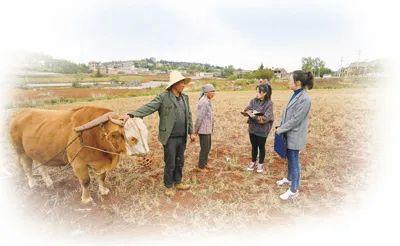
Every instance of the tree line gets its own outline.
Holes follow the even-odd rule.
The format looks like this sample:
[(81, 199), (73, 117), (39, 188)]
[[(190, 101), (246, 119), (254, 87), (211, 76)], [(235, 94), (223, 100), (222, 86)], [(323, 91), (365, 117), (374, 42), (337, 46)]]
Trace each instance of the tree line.
[[(266, 79), (271, 80), (274, 76), (274, 71), (270, 68), (265, 68), (262, 62), (258, 69), (252, 71), (244, 72), (240, 69), (236, 69), (231, 65), (223, 67), (207, 64), (183, 62), (171, 62), (162, 60), (158, 62), (162, 64), (162, 68), (170, 70), (182, 67), (186, 69), (188, 73), (193, 74), (196, 72), (210, 72), (219, 73), (221, 77), (232, 79)], [(43, 72), (50, 72), (66, 74), (73, 74), (88, 73), (90, 72), (89, 67), (85, 64), (76, 63), (63, 59), (55, 59), (51, 56), (35, 53), (29, 53), (26, 57), (24, 62), (26, 66), (27, 70)], [(301, 69), (305, 71), (310, 71), (317, 77), (322, 77), (326, 74), (332, 74), (333, 72), (331, 69), (327, 68), (324, 61), (318, 57), (303, 57), (301, 60), (302, 65)], [(141, 66), (153, 64), (155, 60), (149, 59), (143, 59), (136, 62), (135, 66)], [(93, 77), (101, 77), (100, 70), (94, 71)]]

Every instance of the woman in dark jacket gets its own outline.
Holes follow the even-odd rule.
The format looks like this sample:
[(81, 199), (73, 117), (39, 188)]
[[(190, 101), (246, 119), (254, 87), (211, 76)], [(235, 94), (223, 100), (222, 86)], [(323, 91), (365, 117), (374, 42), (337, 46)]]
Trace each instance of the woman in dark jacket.
[[(265, 149), (265, 145), (267, 137), (271, 129), (274, 118), (273, 111), (273, 104), (271, 100), (272, 89), (269, 84), (261, 84), (257, 86), (257, 93), (255, 98), (251, 100), (249, 104), (242, 113), (244, 115), (249, 117), (248, 121), (249, 127), (248, 129), (249, 133), (250, 140), (252, 147), (252, 160), (247, 168), (248, 171), (252, 171), (256, 169), (257, 173), (262, 173), (264, 169)], [(257, 154), (259, 158), (257, 163)]]
[(276, 182), (279, 187), (287, 183), (291, 187), (279, 197), (283, 200), (287, 200), (298, 196), (298, 191), (300, 183), (300, 174), (299, 151), (305, 148), (308, 129), (308, 117), (311, 105), (311, 101), (305, 89), (305, 87), (312, 90), (314, 78), (312, 73), (299, 70), (294, 71), (289, 82), (289, 88), (294, 91), (287, 106), (283, 111), (281, 124), (277, 129), (277, 134), (285, 134), (287, 141), (288, 176)]

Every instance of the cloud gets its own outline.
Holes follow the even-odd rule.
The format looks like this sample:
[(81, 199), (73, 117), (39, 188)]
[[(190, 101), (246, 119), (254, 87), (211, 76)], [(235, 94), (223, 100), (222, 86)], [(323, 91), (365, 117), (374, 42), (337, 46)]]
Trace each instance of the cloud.
[[(4, 50), (19, 49), (45, 53), (58, 58), (64, 58), (77, 62), (135, 59), (152, 56), (162, 59), (204, 62), (220, 65), (231, 65), (249, 69), (256, 68), (262, 62), (267, 66), (280, 66), (292, 70), (300, 67), (301, 56), (318, 56), (325, 60), (329, 66), (335, 69), (340, 65), (340, 58), (345, 56), (348, 61), (357, 59), (358, 50), (362, 49), (367, 58), (380, 55), (377, 48), (369, 49), (367, 44), (363, 39), (369, 31), (362, 28), (363, 24), (356, 16), (368, 17), (345, 1), (301, 1), (249, 1), (245, 2), (229, 1), (183, 1), (169, 0), (167, 1), (94, 1), (13, 1), (1, 10), (1, 27), (8, 37), (1, 45)], [(364, 4), (370, 13), (373, 7)], [(364, 30), (363, 36), (358, 34)]]

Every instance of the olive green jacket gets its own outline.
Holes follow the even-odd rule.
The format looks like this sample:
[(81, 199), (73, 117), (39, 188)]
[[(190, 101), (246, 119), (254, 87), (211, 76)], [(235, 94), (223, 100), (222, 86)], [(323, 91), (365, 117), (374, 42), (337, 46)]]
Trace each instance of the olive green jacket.
[[(141, 107), (135, 111), (127, 113), (132, 117), (137, 117), (142, 118), (151, 114), (158, 111), (160, 120), (159, 121), (159, 135), (158, 140), (165, 146), (167, 142), (173, 129), (174, 125), (179, 113), (178, 108), (178, 104), (173, 93), (169, 91), (165, 91), (156, 96), (153, 100), (146, 104)], [(189, 104), (189, 99), (186, 94), (182, 94), (183, 99), (185, 104), (186, 118), (186, 130), (187, 134), (192, 134), (193, 132), (192, 116)]]

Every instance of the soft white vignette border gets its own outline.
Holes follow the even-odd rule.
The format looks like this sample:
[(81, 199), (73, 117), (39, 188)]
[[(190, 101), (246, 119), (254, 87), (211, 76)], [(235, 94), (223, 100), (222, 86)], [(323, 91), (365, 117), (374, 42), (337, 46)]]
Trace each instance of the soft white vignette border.
[[(181, 245), (186, 244), (198, 245), (203, 244), (230, 244), (237, 245), (249, 243), (255, 243), (270, 244), (275, 243), (287, 245), (293, 244), (300, 245), (335, 245), (340, 243), (353, 244), (385, 244), (398, 242), (399, 196), (398, 186), (400, 170), (400, 161), (395, 155), (399, 153), (400, 125), (400, 83), (398, 78), (400, 65), (400, 57), (398, 45), (400, 42), (396, 24), (400, 22), (396, 12), (398, 8), (394, 1), (355, 1), (354, 6), (364, 6), (354, 11), (356, 16), (361, 18), (363, 24), (360, 28), (360, 33), (373, 47), (382, 47), (382, 56), (390, 59), (388, 66), (389, 79), (382, 81), (383, 88), (376, 91), (378, 95), (378, 121), (375, 129), (370, 129), (380, 136), (374, 166), (376, 177), (371, 180), (371, 185), (367, 192), (362, 192), (362, 202), (358, 204), (349, 204), (347, 209), (342, 209), (338, 212), (325, 217), (309, 217), (299, 216), (292, 225), (258, 229), (254, 228), (239, 234), (224, 232), (209, 234), (197, 231), (193, 232), (187, 231), (151, 238), (116, 238), (112, 237), (100, 238), (87, 237), (72, 239), (68, 237), (48, 235), (42, 231), (38, 223), (20, 215), (14, 206), (15, 202), (8, 193), (7, 186), (0, 187), (0, 245), (7, 243), (14, 245), (42, 245), (55, 244), (59, 245), (80, 244), (85, 245), (95, 243), (100, 245), (111, 244), (117, 245), (126, 244), (154, 244), (158, 245), (173, 244)], [(1, 114), (2, 120), (6, 118), (4, 107), (8, 100), (7, 88), (5, 75), (9, 70), (8, 63), (12, 58), (3, 56), (0, 61), (1, 97)], [(7, 161), (1, 152), (1, 163)], [(7, 133), (3, 128), (2, 142)]]

